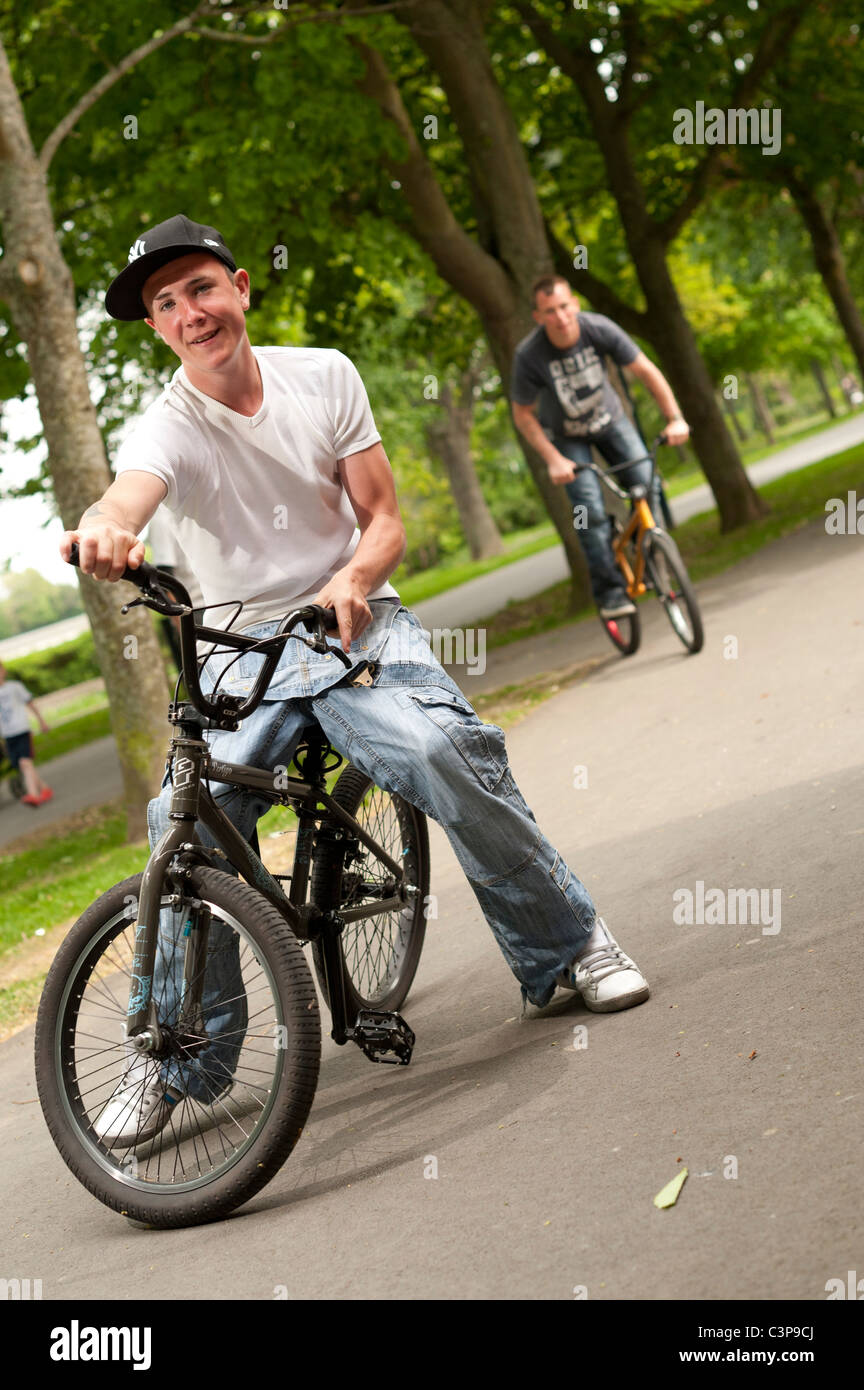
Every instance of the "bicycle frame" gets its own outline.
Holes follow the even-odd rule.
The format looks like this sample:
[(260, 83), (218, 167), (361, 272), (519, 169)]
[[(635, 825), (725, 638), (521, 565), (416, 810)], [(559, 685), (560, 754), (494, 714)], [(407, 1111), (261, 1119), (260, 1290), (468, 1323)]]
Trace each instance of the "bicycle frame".
[[(195, 720), (178, 716), (181, 732), (172, 739), (173, 783), (169, 827), (157, 843), (144, 870), (135, 933), (135, 952), (126, 1027), (129, 1039), (145, 1034), (152, 1040), (159, 1030), (151, 989), (156, 955), (160, 913), (167, 880), (190, 879), (195, 864), (204, 864), (219, 854), (278, 910), (300, 940), (321, 938), (331, 1009), (333, 1039), (338, 1043), (347, 1042), (354, 1019), (348, 1019), (344, 991), (332, 986), (341, 980), (336, 941), (345, 924), (396, 910), (404, 905), (404, 870), (345, 809), (338, 805), (323, 787), (324, 763), (330, 746), (322, 734), (309, 736), (307, 760), (313, 762), (311, 779), (286, 777), (290, 790), (275, 790), (273, 771), (211, 759), (205, 741), (196, 735)], [(329, 830), (356, 838), (387, 870), (394, 880), (394, 893), (374, 903), (327, 914), (306, 901), (318, 821), (324, 834)], [(285, 891), (203, 785), (210, 776), (228, 786), (255, 790), (278, 804), (291, 804), (297, 815), (298, 829), (290, 892)], [(207, 925), (193, 932), (187, 926), (188, 944), (184, 974), (183, 1007), (177, 1030), (196, 1027), (203, 983)], [(206, 827), (216, 844), (215, 850), (204, 845), (195, 831), (196, 820)]]
[[(645, 533), (660, 528), (655, 520), (647, 498), (656, 475), (656, 449), (663, 439), (660, 435), (647, 455), (618, 465), (610, 465), (606, 471), (593, 462), (583, 466), (595, 472), (605, 486), (621, 499), (630, 503), (632, 507), (632, 513), (626, 525), (618, 536), (613, 539), (612, 546), (615, 559), (625, 578), (628, 596), (635, 599), (648, 591), (644, 581), (645, 567), (645, 551), (642, 543)], [(627, 468), (644, 461), (651, 461), (651, 476), (647, 485), (638, 484), (628, 490), (620, 487), (611, 474), (620, 469)], [(630, 564), (626, 551), (631, 541), (635, 543), (636, 550), (635, 569)]]
[[(191, 916), (185, 927), (186, 949), (178, 1031), (202, 1032), (200, 1005), (205, 973), (209, 917), (205, 905), (194, 897), (195, 870), (220, 856), (276, 908), (300, 940), (320, 938), (333, 1026), (331, 1035), (340, 1045), (353, 1037), (368, 1054), (366, 1043), (374, 1044), (379, 1017), (385, 1034), (396, 1023), (410, 1043), (404, 1061), (409, 1059), (413, 1036), (398, 1016), (361, 1010), (366, 1024), (354, 1027), (361, 1015), (348, 1019), (337, 939), (345, 925), (403, 907), (405, 871), (328, 792), (324, 785), (325, 761), (331, 746), (317, 726), (310, 726), (302, 770), (311, 762), (310, 779), (285, 777), (292, 790), (275, 788), (273, 771), (212, 759), (203, 732), (209, 728), (236, 730), (241, 720), (257, 708), (269, 684), (284, 646), (301, 622), (314, 636), (298, 638), (314, 650), (335, 654), (351, 675), (351, 684), (370, 684), (377, 664), (364, 660), (355, 666), (339, 647), (326, 644), (325, 619), (333, 615), (316, 605), (307, 605), (288, 613), (273, 636), (264, 640), (196, 624), (191, 599), (179, 580), (145, 563), (121, 576), (143, 592), (121, 611), (140, 603), (180, 621), (182, 675), (190, 699), (169, 706), (169, 720), (176, 728), (169, 749), (172, 789), (168, 827), (153, 849), (142, 876), (125, 1034), (139, 1052), (157, 1052), (163, 1043), (152, 988), (163, 897), (176, 898), (182, 883), (201, 919), (193, 929)], [(306, 901), (319, 820), (318, 840), (327, 835), (356, 837), (391, 873), (394, 892), (374, 904), (325, 912)], [(211, 778), (225, 785), (254, 790), (276, 804), (291, 804), (299, 819), (290, 893), (286, 894), (203, 784)], [(265, 657), (252, 691), (245, 698), (224, 693), (204, 696), (199, 679), (196, 643), (203, 638), (241, 652), (253, 650)], [(215, 848), (205, 846), (195, 829), (199, 820), (215, 841)], [(69, 560), (78, 564), (76, 545)]]

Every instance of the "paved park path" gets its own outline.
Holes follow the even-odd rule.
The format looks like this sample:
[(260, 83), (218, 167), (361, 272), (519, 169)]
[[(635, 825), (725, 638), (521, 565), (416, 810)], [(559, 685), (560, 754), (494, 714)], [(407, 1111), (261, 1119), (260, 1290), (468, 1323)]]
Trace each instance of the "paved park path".
[[(707, 645), (698, 657), (685, 657), (659, 610), (649, 614), (641, 653), (596, 667), (590, 678), (553, 696), (507, 736), (514, 774), (546, 833), (588, 885), (612, 929), (652, 983), (651, 1000), (623, 1014), (593, 1015), (569, 995), (520, 1022), (519, 992), (439, 827), (431, 826), (433, 883), (438, 909), (405, 1013), (419, 1039), (409, 1069), (377, 1067), (326, 1039), (320, 1087), (307, 1130), (282, 1172), (247, 1207), (215, 1226), (171, 1233), (141, 1231), (100, 1205), (69, 1175), (52, 1145), (35, 1099), (30, 1028), (0, 1047), (0, 1142), (5, 1157), (3, 1273), (43, 1280), (43, 1298), (269, 1298), (283, 1285), (291, 1299), (561, 1299), (584, 1287), (590, 1299), (824, 1299), (826, 1281), (863, 1268), (860, 1175), (864, 1098), (860, 1020), (862, 929), (864, 611), (861, 538), (829, 536), (815, 523), (700, 586)], [(768, 892), (773, 921), (733, 925), (676, 924), (673, 894), (712, 888)], [(658, 1212), (651, 1199), (685, 1165), (690, 1173), (675, 1208)], [(599, 624), (569, 628), (571, 656), (591, 655)]]

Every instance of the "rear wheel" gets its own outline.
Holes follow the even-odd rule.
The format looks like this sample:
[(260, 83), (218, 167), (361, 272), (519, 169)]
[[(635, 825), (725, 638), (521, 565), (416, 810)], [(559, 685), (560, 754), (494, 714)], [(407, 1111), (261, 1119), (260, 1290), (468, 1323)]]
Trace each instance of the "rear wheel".
[[(425, 934), (429, 881), (429, 842), (425, 815), (400, 796), (378, 788), (366, 774), (350, 766), (340, 775), (332, 796), (404, 871), (400, 908), (346, 924), (339, 939), (346, 1003), (349, 1017), (361, 1009), (397, 1011), (406, 998), (418, 966)], [(315, 862), (312, 878), (312, 900), (324, 911), (374, 905), (397, 894), (393, 874), (348, 831), (343, 839), (323, 841)], [(312, 955), (319, 983), (329, 1006), (330, 1002), (321, 941), (312, 941)]]
[[(62, 945), (47, 978), (36, 1022), (35, 1061), (39, 1099), (55, 1144), (72, 1173), (99, 1201), (131, 1218), (156, 1227), (183, 1227), (219, 1218), (253, 1196), (277, 1172), (297, 1142), (314, 1098), (320, 1055), (320, 1021), (314, 984), (301, 949), (282, 916), (257, 892), (224, 872), (198, 867), (183, 892), (163, 899), (152, 991), (159, 1033), (156, 1044), (138, 1053), (124, 1033), (132, 979), (141, 875), (114, 886), (83, 914)], [(189, 982), (190, 939), (198, 932), (203, 969)], [(194, 1024), (188, 1009), (189, 994), (201, 996)]]
[(683, 560), (673, 539), (660, 529), (652, 529), (645, 537), (645, 562), (653, 586), (675, 632), (688, 651), (695, 654), (703, 647), (704, 636), (700, 612), (693, 588)]

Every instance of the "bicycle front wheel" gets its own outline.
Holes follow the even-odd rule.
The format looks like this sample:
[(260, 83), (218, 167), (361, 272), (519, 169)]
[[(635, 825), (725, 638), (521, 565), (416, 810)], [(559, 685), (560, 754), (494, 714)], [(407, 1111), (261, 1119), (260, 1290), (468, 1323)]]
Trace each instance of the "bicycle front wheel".
[[(65, 940), (49, 972), (38, 1013), (35, 1041), (36, 1078), (42, 1108), (57, 1149), (77, 1179), (106, 1206), (154, 1227), (182, 1227), (219, 1218), (253, 1196), (275, 1174), (297, 1142), (314, 1098), (320, 1058), (320, 1021), (314, 985), (302, 951), (284, 919), (261, 895), (228, 874), (198, 867), (183, 892), (163, 897), (152, 989), (160, 1032), (155, 1048), (139, 1053), (124, 1033), (131, 986), (141, 874), (114, 886), (84, 913)], [(189, 943), (201, 931), (195, 957)], [(190, 977), (190, 960), (197, 960), (197, 973)]]
[(637, 609), (632, 614), (622, 615), (616, 618), (600, 618), (601, 624), (608, 637), (621, 655), (626, 656), (633, 654), (638, 650), (641, 640), (641, 629), (639, 613)]
[(674, 631), (689, 652), (696, 654), (703, 647), (704, 635), (700, 612), (693, 588), (683, 560), (675, 542), (665, 532), (654, 528), (645, 536), (645, 562), (652, 583)]
[[(346, 923), (339, 940), (348, 1015), (361, 1009), (398, 1010), (406, 998), (418, 966), (425, 934), (429, 884), (429, 841), (425, 815), (400, 796), (380, 789), (360, 770), (349, 766), (340, 775), (332, 796), (404, 871), (400, 908)], [(348, 832), (343, 840), (326, 842), (316, 860), (312, 878), (312, 899), (325, 911), (374, 905), (395, 895), (397, 889), (391, 872)], [(312, 954), (319, 983), (329, 1008), (330, 1000), (320, 940), (312, 942)]]

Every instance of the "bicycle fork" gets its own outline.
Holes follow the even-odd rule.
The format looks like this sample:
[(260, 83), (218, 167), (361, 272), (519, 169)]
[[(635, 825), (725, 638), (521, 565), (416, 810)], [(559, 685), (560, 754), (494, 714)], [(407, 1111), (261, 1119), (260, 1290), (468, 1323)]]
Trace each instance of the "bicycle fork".
[[(163, 1054), (169, 1042), (159, 1021), (152, 990), (165, 881), (169, 865), (180, 855), (180, 860), (171, 873), (181, 882), (191, 880), (192, 868), (191, 854), (203, 849), (194, 831), (198, 813), (201, 767), (208, 750), (204, 741), (183, 733), (172, 742), (173, 764), (173, 792), (169, 826), (160, 839), (144, 870), (135, 929), (135, 944), (126, 1021), (126, 1037), (138, 1052), (156, 1056)], [(189, 910), (183, 924), (184, 958), (178, 1017), (172, 1030), (192, 1044), (207, 1042), (201, 1007), (210, 925), (210, 909), (196, 896), (190, 881), (190, 895), (182, 900)]]

